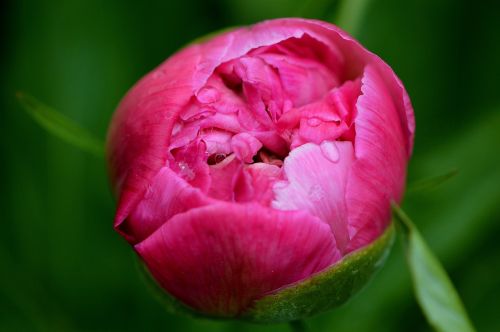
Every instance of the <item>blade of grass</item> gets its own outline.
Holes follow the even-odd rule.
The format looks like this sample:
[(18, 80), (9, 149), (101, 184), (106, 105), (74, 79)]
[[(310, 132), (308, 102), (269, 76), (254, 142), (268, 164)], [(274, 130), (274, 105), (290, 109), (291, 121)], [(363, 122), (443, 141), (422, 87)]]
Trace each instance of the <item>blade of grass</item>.
[(55, 136), (72, 145), (79, 148), (84, 151), (92, 154), (98, 157), (104, 157), (104, 142), (98, 139), (86, 130), (70, 119), (52, 108), (42, 103), (33, 97), (22, 92), (19, 92), (15, 95), (23, 107), (32, 118), (36, 122), (43, 128)]

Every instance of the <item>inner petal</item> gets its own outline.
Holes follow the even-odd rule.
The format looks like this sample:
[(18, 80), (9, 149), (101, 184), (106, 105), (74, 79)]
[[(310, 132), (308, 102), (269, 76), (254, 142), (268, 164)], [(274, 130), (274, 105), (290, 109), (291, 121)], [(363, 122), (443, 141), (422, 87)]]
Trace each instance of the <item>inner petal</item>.
[(352, 142), (341, 142), (325, 141), (319, 145), (307, 143), (293, 150), (284, 162), (284, 175), (287, 179), (275, 183), (274, 188), (275, 198), (272, 203), (273, 208), (284, 210), (306, 210), (330, 225), (340, 251), (344, 252), (349, 240), (347, 224), (347, 210), (345, 202), (345, 192), (349, 172), (354, 156)]

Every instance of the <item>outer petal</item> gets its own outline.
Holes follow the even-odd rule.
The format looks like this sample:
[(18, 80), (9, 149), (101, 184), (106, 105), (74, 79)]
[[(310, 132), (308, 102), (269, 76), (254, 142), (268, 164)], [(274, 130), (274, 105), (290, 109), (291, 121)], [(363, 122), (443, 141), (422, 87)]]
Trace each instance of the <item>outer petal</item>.
[(284, 212), (267, 209), (255, 204), (244, 204), (238, 205), (222, 203), (191, 210), (176, 216), (166, 223), (148, 238), (134, 247), (145, 262), (153, 275), (168, 292), (189, 306), (208, 314), (224, 316), (235, 316), (245, 310), (251, 302), (270, 292), (286, 285), (294, 283), (322, 270), (337, 261), (340, 257), (328, 225), (304, 212)]
[(399, 201), (404, 189), (407, 159), (407, 151), (405, 143), (407, 138), (406, 128), (401, 126), (397, 105), (393, 100), (387, 86), (385, 85), (381, 75), (374, 66), (367, 66), (362, 81), (362, 94), (357, 101), (357, 115), (355, 121), (356, 134), (355, 143), (355, 150), (356, 160), (353, 164), (351, 174), (347, 187), (347, 203), (349, 218), (349, 232), (351, 240), (349, 251), (354, 250), (370, 242), (382, 233), (390, 220), (390, 200)]
[[(194, 47), (184, 51), (168, 60), (157, 69), (138, 82), (121, 102), (114, 115), (108, 136), (108, 158), (111, 175), (115, 190), (119, 197), (119, 203), (115, 221), (115, 228), (120, 225), (141, 198), (160, 168), (166, 165), (166, 161), (171, 131), (177, 114), (190, 98), (192, 94), (192, 77), (195, 71), (195, 64), (200, 60), (198, 49)], [(194, 64), (186, 67), (185, 63)], [(123, 233), (126, 237), (130, 234)]]

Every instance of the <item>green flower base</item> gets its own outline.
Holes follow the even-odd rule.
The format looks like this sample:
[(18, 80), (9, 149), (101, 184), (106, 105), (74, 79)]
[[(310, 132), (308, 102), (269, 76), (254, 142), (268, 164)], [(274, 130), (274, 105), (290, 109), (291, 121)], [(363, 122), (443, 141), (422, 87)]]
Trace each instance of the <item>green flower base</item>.
[(369, 245), (346, 256), (342, 261), (328, 269), (315, 275), (307, 280), (292, 286), (287, 287), (273, 294), (256, 301), (251, 310), (245, 313), (243, 318), (257, 322), (283, 322), (305, 318), (338, 306), (342, 305), (365, 285), (376, 271), (382, 266), (388, 254), (394, 238), (394, 227), (392, 223), (382, 236)]

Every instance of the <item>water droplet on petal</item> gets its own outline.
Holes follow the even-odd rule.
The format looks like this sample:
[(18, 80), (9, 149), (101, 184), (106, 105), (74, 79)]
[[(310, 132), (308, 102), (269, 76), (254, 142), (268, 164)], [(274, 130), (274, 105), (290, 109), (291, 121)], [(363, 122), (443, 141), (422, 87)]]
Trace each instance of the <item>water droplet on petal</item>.
[(334, 163), (338, 162), (340, 157), (339, 151), (335, 143), (336, 142), (328, 141), (324, 141), (320, 144), (320, 148), (322, 153), (325, 158)]
[(316, 127), (320, 125), (322, 122), (322, 120), (320, 118), (316, 117), (312, 117), (307, 119), (307, 124), (312, 127)]
[(197, 100), (201, 103), (204, 104), (208, 104), (213, 103), (218, 101), (220, 97), (220, 94), (218, 90), (212, 87), (203, 87), (203, 88), (199, 90), (196, 96)]
[(185, 162), (182, 161), (178, 163), (178, 166), (180, 170), (180, 174), (185, 180), (189, 181), (194, 179), (195, 175), (195, 173), (189, 166), (189, 165)]

